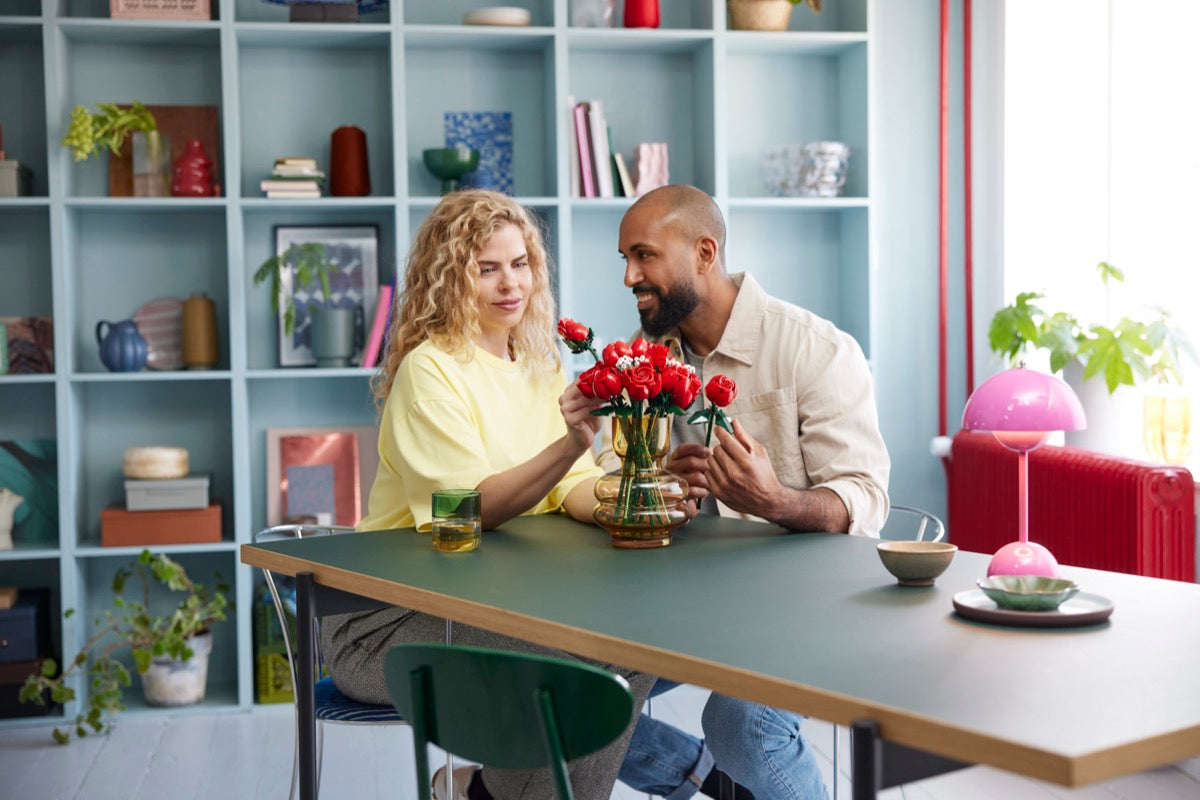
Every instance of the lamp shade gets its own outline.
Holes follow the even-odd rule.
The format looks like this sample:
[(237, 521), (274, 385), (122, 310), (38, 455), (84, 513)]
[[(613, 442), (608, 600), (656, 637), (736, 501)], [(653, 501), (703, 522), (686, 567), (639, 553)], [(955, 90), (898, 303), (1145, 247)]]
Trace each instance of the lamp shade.
[(970, 430), (1045, 432), (1063, 430), (1078, 430), (1086, 427), (1086, 417), (1077, 396), (1065, 382), (1055, 376), (1022, 367), (1006, 370), (990, 377), (978, 386), (968, 399), (963, 414), (963, 427)]

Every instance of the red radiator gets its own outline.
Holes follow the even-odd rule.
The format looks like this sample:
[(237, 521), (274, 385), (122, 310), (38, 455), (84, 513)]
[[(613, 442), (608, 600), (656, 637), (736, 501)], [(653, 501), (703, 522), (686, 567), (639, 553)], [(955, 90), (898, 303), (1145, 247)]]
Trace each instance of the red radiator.
[[(1029, 538), (1046, 546), (1062, 564), (1187, 581), (1195, 580), (1195, 500), (1193, 479), (1188, 469), (1146, 463), (1068, 447), (1044, 446), (1029, 453)], [(961, 431), (953, 437), (948, 484), (948, 531), (950, 540), (965, 550), (989, 553), (1017, 538), (1018, 480), (1016, 454), (1000, 445), (991, 434)]]

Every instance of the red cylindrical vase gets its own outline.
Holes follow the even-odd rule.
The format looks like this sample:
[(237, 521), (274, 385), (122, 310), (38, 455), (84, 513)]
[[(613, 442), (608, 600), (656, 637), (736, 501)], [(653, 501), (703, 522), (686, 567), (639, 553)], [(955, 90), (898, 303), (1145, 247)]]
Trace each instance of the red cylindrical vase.
[(329, 188), (331, 196), (365, 196), (371, 194), (365, 133), (356, 126), (342, 126), (333, 131), (331, 138)]
[(655, 28), (659, 27), (660, 18), (658, 0), (625, 0), (624, 13), (624, 28)]

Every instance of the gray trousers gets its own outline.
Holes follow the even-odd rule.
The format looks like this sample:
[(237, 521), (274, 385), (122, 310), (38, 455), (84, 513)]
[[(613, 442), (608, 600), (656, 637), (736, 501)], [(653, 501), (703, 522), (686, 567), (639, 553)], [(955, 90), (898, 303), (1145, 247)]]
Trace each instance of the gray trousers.
[[(320, 636), (322, 652), (335, 684), (347, 696), (363, 702), (390, 705), (391, 699), (385, 683), (383, 663), (385, 655), (395, 644), (420, 642), (445, 643), (445, 619), (399, 607), (389, 607), (377, 611), (329, 616), (322, 619)], [(473, 646), (551, 656), (590, 663), (622, 676), (627, 680), (635, 697), (634, 713), (621, 737), (603, 749), (567, 764), (577, 800), (606, 800), (610, 797), (638, 715), (655, 681), (655, 677), (608, 664), (582, 659), (575, 655), (459, 623), (453, 623), (452, 644)], [(484, 785), (497, 800), (552, 800), (555, 796), (553, 779), (548, 769), (528, 771), (485, 767), (482, 774)], [(486, 716), (481, 716), (480, 724), (487, 725)]]

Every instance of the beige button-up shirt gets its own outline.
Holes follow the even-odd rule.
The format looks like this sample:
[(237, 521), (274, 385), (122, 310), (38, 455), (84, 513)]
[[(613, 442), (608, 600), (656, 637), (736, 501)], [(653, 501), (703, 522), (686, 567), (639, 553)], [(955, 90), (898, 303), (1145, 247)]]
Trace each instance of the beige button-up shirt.
[[(752, 276), (740, 273), (730, 276), (740, 289), (718, 346), (703, 359), (703, 380), (722, 373), (735, 380), (739, 391), (725, 412), (764, 445), (780, 482), (795, 489), (825, 488), (837, 494), (849, 511), (851, 534), (877, 536), (887, 517), (890, 459), (879, 429), (872, 377), (857, 341), (825, 319), (767, 294)], [(683, 359), (678, 329), (656, 340), (669, 345), (675, 358)], [(755, 517), (737, 513), (718, 501), (719, 512), (724, 516)], [(612, 463), (607, 440), (601, 463)], [(700, 409), (701, 397), (687, 413)]]

